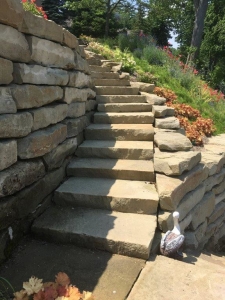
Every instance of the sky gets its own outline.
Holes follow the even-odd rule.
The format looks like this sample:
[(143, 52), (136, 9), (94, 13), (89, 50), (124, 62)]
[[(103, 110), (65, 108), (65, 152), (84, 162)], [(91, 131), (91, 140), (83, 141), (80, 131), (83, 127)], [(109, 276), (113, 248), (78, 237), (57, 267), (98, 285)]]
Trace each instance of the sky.
[(172, 38), (170, 40), (169, 38), (169, 43), (170, 43), (174, 46), (172, 47), (176, 49), (180, 46), (179, 45), (175, 40), (176, 35), (172, 32), (171, 33)]

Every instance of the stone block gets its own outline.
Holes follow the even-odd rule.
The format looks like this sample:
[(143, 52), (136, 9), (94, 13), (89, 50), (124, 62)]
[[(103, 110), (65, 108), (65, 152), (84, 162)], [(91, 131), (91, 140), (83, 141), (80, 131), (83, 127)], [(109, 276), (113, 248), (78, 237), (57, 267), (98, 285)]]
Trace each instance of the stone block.
[(43, 158), (48, 170), (51, 170), (60, 167), (64, 161), (66, 157), (70, 155), (74, 155), (77, 147), (77, 139), (75, 138), (70, 138), (72, 139), (68, 139), (61, 144), (59, 145), (55, 148), (49, 153), (45, 155), (44, 156)]
[(12, 76), (13, 70), (13, 63), (11, 61), (1, 58), (0, 59), (0, 67), (1, 65), (0, 72), (0, 85), (3, 84), (7, 84), (11, 83), (13, 79), (13, 74)]
[(150, 94), (145, 92), (141, 92), (141, 95), (145, 96), (146, 98), (147, 103), (154, 105), (164, 105), (166, 103), (166, 99), (163, 97), (158, 96), (154, 94)]
[(6, 87), (0, 87), (0, 114), (12, 114), (17, 112), (17, 110), (16, 103), (15, 103), (11, 94), (10, 88)]
[(155, 172), (164, 173), (164, 174), (173, 176), (176, 175), (180, 175), (185, 171), (189, 171), (199, 163), (201, 159), (201, 153), (199, 152), (190, 151), (188, 152), (184, 152), (180, 151), (175, 153), (163, 152), (159, 151), (156, 147), (155, 151), (154, 160), (154, 166)]
[(79, 46), (79, 43), (77, 37), (64, 28), (63, 29), (63, 44), (69, 47), (69, 48), (78, 50)]
[(85, 102), (75, 102), (68, 105), (68, 110), (67, 117), (72, 118), (76, 118), (84, 115), (85, 113)]
[(74, 58), (74, 52), (70, 48), (62, 46), (54, 42), (43, 39), (33, 36), (28, 36), (27, 38), (30, 49), (31, 55), (31, 62), (39, 64), (45, 66), (57, 68), (68, 69), (74, 69), (75, 65)]
[(215, 195), (219, 194), (225, 191), (225, 181), (224, 179), (221, 183), (213, 187), (212, 191), (213, 191)]
[(219, 203), (215, 206), (214, 212), (213, 210), (212, 214), (209, 216), (208, 225), (209, 225), (214, 222), (223, 215), (224, 215), (225, 209), (225, 202), (221, 202)]
[(153, 91), (155, 87), (155, 85), (154, 84), (139, 82), (131, 82), (131, 86), (134, 87), (140, 88), (139, 89), (140, 92), (153, 93)]
[(44, 128), (52, 124), (55, 124), (61, 121), (66, 118), (68, 109), (68, 105), (66, 104), (57, 104), (55, 105), (48, 106), (28, 111), (32, 114), (33, 118), (33, 124), (32, 131), (38, 130), (39, 129)]
[(0, 158), (1, 156), (0, 163), (0, 171), (4, 170), (5, 169), (14, 164), (17, 160), (17, 142), (14, 140), (7, 140), (3, 141), (0, 141)]
[(160, 150), (175, 151), (186, 151), (191, 149), (192, 147), (192, 145), (189, 139), (185, 136), (179, 133), (173, 132), (166, 132), (158, 131), (157, 133), (156, 131), (155, 137), (154, 139), (156, 144)]
[(91, 73), (88, 63), (85, 59), (81, 57), (81, 55), (76, 52), (74, 52), (75, 54), (75, 62), (76, 66), (75, 68), (76, 70), (84, 72), (85, 74), (89, 74), (90, 75)]
[(155, 122), (155, 126), (156, 128), (167, 129), (178, 129), (180, 128), (180, 124), (179, 120), (175, 117), (165, 117), (163, 118), (159, 118), (157, 119), (156, 117)]
[(21, 1), (15, 0), (1, 0), (0, 3), (0, 23), (2, 23), (13, 27), (18, 28), (21, 26), (23, 20), (23, 16), (24, 12), (23, 7)]
[(14, 72), (13, 74), (14, 78), (14, 82), (19, 84), (26, 83), (34, 84), (57, 85), (63, 86), (67, 85), (69, 79), (68, 72), (64, 70), (54, 68), (50, 68), (37, 65), (29, 65), (18, 63), (14, 63)]
[(75, 119), (66, 119), (63, 121), (61, 122), (67, 126), (67, 138), (73, 137), (78, 135), (80, 133), (87, 127), (89, 123), (86, 117), (87, 116), (83, 116)]
[(197, 240), (194, 232), (190, 231), (185, 231), (184, 249), (189, 249), (193, 250), (197, 249), (199, 244)]
[(205, 180), (206, 190), (207, 191), (211, 191), (213, 187), (219, 184), (224, 181), (225, 175), (225, 169), (224, 167), (221, 171), (221, 172), (209, 177)]
[(31, 57), (28, 44), (24, 35), (17, 30), (9, 26), (4, 25), (0, 24), (0, 45), (1, 43), (0, 52), (0, 56), (13, 61), (25, 62), (29, 62)]
[(215, 174), (220, 172), (223, 167), (223, 166), (225, 163), (225, 156), (223, 155), (219, 155), (206, 152), (202, 152), (202, 160), (201, 160), (209, 169), (209, 176), (211, 176)]
[(193, 190), (197, 187), (207, 178), (208, 174), (208, 168), (201, 164), (200, 164), (190, 171), (183, 174), (176, 178), (174, 177), (168, 177), (164, 175), (160, 174), (156, 174), (156, 182), (157, 188), (159, 195), (161, 208), (165, 210), (171, 211), (175, 210), (182, 199), (187, 193)]
[(215, 199), (215, 203), (216, 205), (220, 203), (220, 202), (225, 200), (225, 191), (220, 194), (216, 195)]
[(192, 216), (191, 228), (194, 230), (202, 223), (205, 222), (206, 218), (210, 216), (214, 210), (215, 206), (215, 197), (213, 193), (211, 192), (209, 192), (205, 194), (203, 198), (198, 204), (191, 212)]
[(79, 45), (78, 49), (76, 50), (81, 56), (82, 57), (85, 59), (86, 59), (85, 47), (87, 46), (83, 45)]
[(33, 183), (44, 176), (45, 174), (45, 168), (43, 162), (40, 160), (36, 160), (34, 161), (18, 162), (12, 166), (5, 170), (1, 172), (0, 177), (0, 198), (6, 196), (11, 195), (25, 187)]
[(67, 88), (66, 86), (64, 94), (64, 98), (63, 101), (69, 104), (73, 102), (83, 102), (88, 100), (86, 99), (90, 99), (95, 97), (96, 93), (92, 90), (89, 88), (85, 89), (71, 88)]
[(69, 72), (69, 81), (68, 86), (79, 88), (92, 87), (93, 85), (92, 79), (90, 75), (87, 75), (81, 72)]
[(44, 86), (30, 85), (26, 84), (24, 85), (14, 85), (10, 86), (12, 95), (17, 107), (17, 109), (25, 109), (39, 107), (53, 102), (57, 100), (59, 100), (63, 98), (63, 90), (61, 87), (57, 86)]
[(152, 107), (152, 111), (155, 117), (155, 118), (159, 118), (162, 117), (160, 118), (167, 116), (174, 116), (175, 111), (174, 108), (162, 105), (153, 105)]
[(198, 243), (202, 242), (200, 241), (203, 240), (206, 232), (207, 226), (207, 220), (205, 220), (202, 224), (201, 223), (195, 231), (195, 235), (198, 242)]
[(31, 131), (31, 129), (33, 125), (33, 118), (31, 114), (27, 112), (23, 112), (25, 113), (9, 114), (0, 115), (0, 137), (3, 138), (7, 138), (22, 137), (28, 135)]
[(25, 11), (24, 14), (22, 23), (19, 30), (24, 33), (36, 36), (61, 43), (62, 43), (63, 39), (63, 28), (55, 23), (55, 22), (49, 20), (45, 20), (43, 17), (35, 15), (28, 11)]
[(82, 132), (80, 132), (77, 137), (77, 144), (78, 146), (84, 142), (84, 133)]
[(32, 133), (26, 137), (18, 140), (18, 154), (19, 158), (23, 159), (27, 159), (37, 157), (43, 156), (44, 154), (48, 153), (53, 149), (59, 144), (65, 140), (67, 135), (67, 128), (66, 126), (61, 124), (57, 124), (49, 127), (44, 130), (40, 130)]
[(89, 100), (85, 102), (85, 108), (86, 112), (88, 112), (92, 110), (95, 110), (96, 106), (97, 108), (97, 104), (96, 100)]

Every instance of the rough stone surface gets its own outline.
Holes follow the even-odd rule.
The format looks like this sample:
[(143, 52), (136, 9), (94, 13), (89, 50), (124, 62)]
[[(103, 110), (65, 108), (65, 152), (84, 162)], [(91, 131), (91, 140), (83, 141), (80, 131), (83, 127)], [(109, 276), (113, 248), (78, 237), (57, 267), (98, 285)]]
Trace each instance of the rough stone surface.
[(13, 164), (17, 161), (17, 142), (14, 140), (9, 140), (5, 141), (1, 141), (0, 144), (0, 158), (1, 156), (0, 163), (0, 171), (7, 168)]
[(67, 133), (67, 129), (66, 125), (59, 124), (51, 126), (44, 130), (40, 130), (32, 133), (26, 137), (19, 140), (18, 141), (18, 156), (22, 159), (27, 159), (35, 157), (43, 156), (45, 154), (49, 152), (54, 148), (60, 143), (64, 141), (66, 138)]
[(72, 118), (76, 118), (84, 115), (85, 113), (85, 102), (75, 102), (68, 105), (68, 110), (67, 117)]
[(26, 40), (24, 35), (17, 30), (9, 26), (4, 25), (0, 24), (0, 42), (1, 46), (0, 51), (0, 56), (13, 61), (28, 62), (29, 62), (31, 57), (28, 44)]
[(0, 57), (0, 66), (1, 64), (0, 73), (0, 84), (8, 84), (12, 82), (13, 78), (12, 74), (13, 72), (13, 63), (11, 61), (4, 59)]
[(141, 92), (141, 95), (145, 96), (146, 98), (147, 103), (154, 105), (164, 105), (166, 101), (166, 99), (162, 97), (160, 97), (154, 94), (144, 93), (146, 92)]
[(84, 102), (88, 99), (94, 98), (96, 94), (94, 91), (89, 88), (85, 89), (71, 88), (67, 88), (66, 86), (65, 90), (64, 97), (63, 101), (69, 104), (73, 102)]
[(31, 62), (50, 67), (66, 69), (74, 69), (75, 65), (74, 58), (74, 53), (70, 48), (66, 47), (64, 47), (54, 42), (43, 39), (38, 38), (34, 36), (28, 36), (27, 39), (29, 44), (31, 55)]
[[(216, 173), (220, 172), (222, 168), (225, 163), (225, 156), (223, 155), (219, 155), (206, 152), (202, 152), (202, 163), (204, 163), (209, 169), (209, 176), (214, 175)], [(224, 150), (225, 152), (225, 147)]]
[(95, 109), (97, 105), (96, 100), (91, 100), (91, 99), (85, 102), (85, 111), (88, 111), (95, 110)]
[(67, 85), (69, 79), (68, 72), (64, 70), (53, 68), (44, 67), (37, 65), (28, 65), (19, 63), (15, 63), (14, 66), (14, 82), (19, 84), (26, 83), (35, 84), (56, 85), (61, 85), (63, 86)]
[(213, 191), (215, 195), (222, 193), (225, 189), (225, 181), (222, 182), (214, 187), (213, 187), (212, 191)]
[(220, 173), (214, 175), (209, 177), (205, 180), (206, 190), (207, 191), (211, 191), (213, 187), (219, 184), (224, 180), (225, 174), (225, 168), (223, 168)]
[(160, 105), (153, 105), (152, 107), (152, 111), (156, 119), (157, 118), (168, 116), (174, 116), (175, 110), (174, 112), (174, 108), (166, 106)]
[(192, 213), (191, 211), (192, 217), (191, 228), (195, 230), (201, 223), (205, 221), (205, 219), (211, 215), (215, 207), (215, 197), (213, 193), (211, 192), (209, 192), (205, 194), (203, 198), (193, 210)]
[(139, 91), (149, 93), (153, 93), (153, 91), (155, 87), (155, 86), (156, 85), (147, 83), (139, 82), (131, 82), (131, 86), (134, 87), (138, 87), (139, 89)]
[(201, 153), (192, 151), (186, 152), (178, 151), (180, 152), (172, 153), (157, 151), (155, 151), (154, 160), (154, 168), (156, 172), (162, 173), (173, 176), (174, 175), (181, 175), (184, 171), (188, 171), (190, 170), (198, 164), (201, 160)]
[(222, 193), (218, 195), (216, 195), (215, 202), (216, 205), (222, 201), (224, 201), (225, 199), (225, 192)]
[(159, 119), (155, 119), (155, 127), (165, 129), (176, 129), (180, 128), (180, 124), (179, 120), (175, 117), (166, 117)]
[(23, 19), (23, 14), (24, 12), (23, 7), (20, 1), (14, 0), (1, 0), (0, 7), (0, 22), (7, 25), (17, 28), (20, 27), (21, 24)]
[(55, 105), (47, 106), (33, 110), (30, 110), (31, 115), (32, 113), (33, 119), (33, 124), (32, 131), (38, 130), (38, 129), (47, 127), (48, 126), (52, 124), (55, 124), (61, 121), (66, 118), (68, 109), (68, 105), (66, 104), (57, 104), (59, 105)]
[(61, 144), (59, 145), (55, 148), (49, 153), (45, 155), (44, 156), (43, 158), (48, 170), (51, 170), (60, 167), (67, 156), (72, 155), (74, 154), (77, 147), (77, 139), (75, 138), (70, 138), (72, 139), (68, 139)]
[(155, 142), (157, 146), (158, 146), (160, 150), (175, 151), (186, 151), (191, 149), (192, 147), (192, 145), (189, 139), (185, 136), (179, 133), (173, 132), (160, 132), (160, 131), (155, 134)]
[(156, 174), (156, 182), (160, 200), (160, 204), (161, 208), (167, 210), (172, 211), (177, 208), (178, 205), (182, 199), (186, 194), (200, 185), (208, 176), (208, 168), (201, 164), (200, 164), (190, 171), (176, 178), (168, 177), (164, 175), (160, 174)]
[(75, 65), (76, 63), (75, 69), (79, 71), (83, 71), (86, 74), (91, 74), (91, 72), (87, 61), (83, 58), (77, 53), (75, 53)]
[(72, 87), (81, 88), (87, 87), (91, 87), (93, 86), (92, 79), (90, 75), (87, 75), (81, 72), (69, 72), (69, 81), (68, 86)]
[(87, 120), (86, 116), (81, 116), (81, 117), (74, 119), (67, 119), (62, 122), (63, 124), (67, 125), (67, 138), (76, 136), (84, 130), (89, 124), (88, 120)]
[(12, 97), (10, 89), (7, 87), (0, 87), (0, 114), (15, 113), (17, 112), (17, 108), (15, 103)]
[(31, 131), (31, 129), (33, 125), (33, 119), (31, 114), (27, 112), (23, 112), (25, 113), (9, 114), (0, 115), (0, 136), (1, 138), (5, 138), (22, 137), (28, 135)]
[(26, 85), (11, 85), (11, 90), (13, 98), (16, 103), (17, 109), (25, 109), (39, 107), (50, 103), (54, 101), (59, 100), (63, 98), (63, 90), (61, 87), (55, 86), (48, 86)]
[(11, 195), (25, 187), (31, 184), (39, 179), (44, 176), (45, 172), (45, 168), (44, 165), (41, 160), (35, 160), (37, 161), (21, 162), (17, 162), (17, 163), (6, 170), (2, 171), (0, 177), (0, 197)]
[(28, 11), (25, 11), (23, 17), (23, 21), (19, 29), (20, 31), (25, 33), (28, 34), (40, 37), (54, 41), (61, 43), (62, 43), (63, 39), (63, 28), (55, 23), (55, 22), (49, 20), (45, 20), (43, 17), (35, 15)]
[(67, 46), (72, 49), (76, 49), (76, 51), (79, 47), (79, 43), (78, 40), (75, 35), (74, 35), (64, 28), (63, 29), (63, 44)]

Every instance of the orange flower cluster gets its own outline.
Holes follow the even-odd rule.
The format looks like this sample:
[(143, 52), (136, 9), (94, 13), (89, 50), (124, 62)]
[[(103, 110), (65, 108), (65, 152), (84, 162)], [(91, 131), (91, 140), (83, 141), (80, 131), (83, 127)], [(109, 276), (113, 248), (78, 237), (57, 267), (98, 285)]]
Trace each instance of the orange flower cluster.
[(70, 280), (67, 274), (60, 271), (56, 276), (55, 282), (50, 282), (42, 283), (42, 279), (34, 278), (36, 277), (31, 277), (28, 282), (23, 282), (23, 288), (21, 291), (14, 293), (14, 300), (94, 300), (92, 293), (85, 291), (81, 294), (78, 288), (70, 284)]
[(180, 126), (184, 128), (186, 132), (186, 136), (189, 138), (193, 145), (199, 146), (203, 146), (203, 137), (205, 136), (209, 137), (216, 130), (212, 120), (203, 118), (198, 110), (193, 108), (189, 105), (176, 103), (177, 96), (174, 92), (168, 89), (155, 87), (154, 93), (159, 96), (166, 98), (166, 104), (171, 107), (175, 108), (175, 115), (179, 120)]
[(22, 0), (23, 7), (25, 11), (29, 11), (36, 15), (38, 15), (44, 17), (45, 19), (49, 19), (48, 18), (45, 12), (42, 7), (40, 7), (35, 4), (36, 0)]

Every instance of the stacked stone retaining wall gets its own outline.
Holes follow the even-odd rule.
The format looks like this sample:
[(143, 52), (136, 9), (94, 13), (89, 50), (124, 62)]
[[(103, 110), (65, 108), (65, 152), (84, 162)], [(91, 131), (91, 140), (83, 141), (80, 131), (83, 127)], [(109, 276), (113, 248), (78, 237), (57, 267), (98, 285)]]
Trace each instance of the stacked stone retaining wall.
[(65, 170), (66, 166), (77, 147), (83, 141), (83, 130), (89, 123), (95, 104), (95, 93), (92, 88), (89, 66), (85, 58), (85, 54), (76, 37), (60, 26), (53, 22), (24, 11), (21, 3), (17, 0), (1, 0), (0, 7), (0, 158), (0, 262), (4, 260), (18, 241), (28, 230), (33, 220), (50, 204), (53, 191), (58, 187), (65, 177)]

